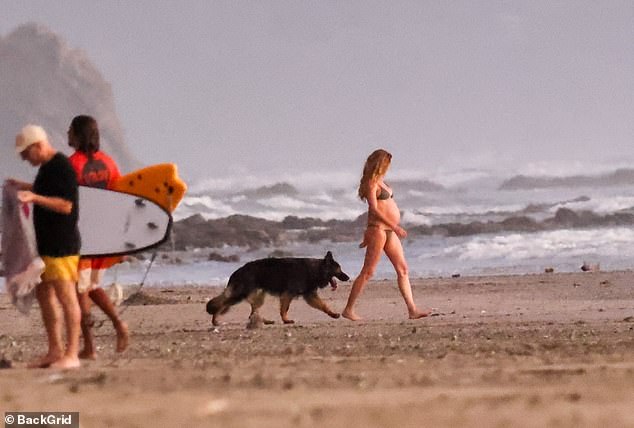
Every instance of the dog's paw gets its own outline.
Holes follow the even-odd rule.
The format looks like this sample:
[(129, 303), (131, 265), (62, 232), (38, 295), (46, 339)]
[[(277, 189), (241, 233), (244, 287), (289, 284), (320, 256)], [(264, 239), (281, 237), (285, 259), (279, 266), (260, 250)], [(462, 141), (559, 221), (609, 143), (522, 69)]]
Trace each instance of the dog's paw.
[(294, 320), (288, 319), (287, 320), (283, 320), (284, 324), (294, 324), (295, 322)]
[(341, 318), (339, 317), (342, 316), (338, 313), (333, 313), (329, 314), (329, 316), (335, 319)]
[(259, 316), (255, 315), (251, 315), (246, 326), (247, 329), (257, 329), (263, 326), (264, 324), (264, 320)]

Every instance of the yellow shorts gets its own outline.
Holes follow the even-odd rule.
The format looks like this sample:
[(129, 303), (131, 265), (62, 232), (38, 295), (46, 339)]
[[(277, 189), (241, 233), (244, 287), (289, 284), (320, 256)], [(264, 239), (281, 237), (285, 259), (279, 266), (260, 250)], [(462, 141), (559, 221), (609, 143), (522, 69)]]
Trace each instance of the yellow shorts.
[(41, 276), (42, 282), (57, 281), (69, 281), (76, 282), (78, 278), (78, 273), (79, 255), (74, 256), (58, 257), (53, 257), (43, 256), (41, 257), (45, 265), (45, 270)]

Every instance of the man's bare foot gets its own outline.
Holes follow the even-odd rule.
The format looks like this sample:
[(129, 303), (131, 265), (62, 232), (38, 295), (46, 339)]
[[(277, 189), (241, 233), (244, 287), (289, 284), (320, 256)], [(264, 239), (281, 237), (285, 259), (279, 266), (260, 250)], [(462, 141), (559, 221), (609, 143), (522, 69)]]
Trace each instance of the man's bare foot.
[(120, 322), (116, 328), (117, 339), (116, 346), (116, 352), (120, 353), (126, 350), (128, 346), (129, 337), (127, 324), (124, 322)]
[(358, 321), (363, 319), (351, 310), (344, 309), (341, 314), (343, 317), (353, 321)]
[(50, 353), (35, 359), (27, 363), (27, 368), (47, 368), (54, 362), (60, 359), (63, 355), (62, 353), (56, 354), (58, 353)]
[(418, 319), (422, 318), (427, 317), (430, 315), (431, 315), (432, 311), (416, 311), (409, 314), (409, 319)]
[(94, 350), (90, 349), (91, 350), (84, 348), (78, 355), (79, 358), (82, 359), (95, 360), (96, 358), (96, 353)]
[(81, 365), (80, 361), (78, 357), (70, 356), (64, 356), (61, 358), (54, 362), (50, 366), (51, 368), (60, 369), (68, 369), (79, 368)]

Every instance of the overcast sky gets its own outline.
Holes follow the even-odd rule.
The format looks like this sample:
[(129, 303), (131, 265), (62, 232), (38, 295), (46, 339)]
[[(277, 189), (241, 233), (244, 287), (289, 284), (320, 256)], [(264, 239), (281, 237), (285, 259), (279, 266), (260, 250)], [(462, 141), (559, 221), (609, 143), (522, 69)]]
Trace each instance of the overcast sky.
[(341, 170), (359, 170), (368, 152), (380, 146), (392, 151), (401, 169), (431, 170), (445, 167), (503, 165), (523, 167), (526, 163), (553, 160), (634, 162), (634, 0), (387, 1), (149, 0), (109, 1), (61, 0), (0, 0), (0, 32), (3, 36), (24, 22), (40, 22), (65, 39), (70, 46), (84, 50), (113, 88), (117, 110), (130, 150), (147, 164), (174, 160), (188, 178), (248, 172)]

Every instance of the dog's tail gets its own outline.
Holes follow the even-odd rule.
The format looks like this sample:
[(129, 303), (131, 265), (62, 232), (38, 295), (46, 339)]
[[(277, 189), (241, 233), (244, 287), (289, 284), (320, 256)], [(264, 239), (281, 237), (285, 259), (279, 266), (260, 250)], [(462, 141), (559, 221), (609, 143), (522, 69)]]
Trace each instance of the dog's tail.
[(229, 285), (224, 289), (222, 293), (209, 301), (206, 306), (207, 313), (213, 315), (226, 313), (231, 306), (245, 299), (248, 293), (242, 290), (236, 290), (236, 287), (233, 287), (231, 281), (230, 281)]

